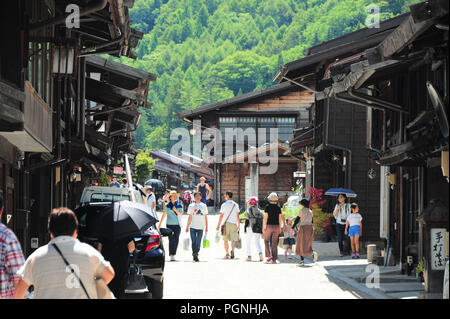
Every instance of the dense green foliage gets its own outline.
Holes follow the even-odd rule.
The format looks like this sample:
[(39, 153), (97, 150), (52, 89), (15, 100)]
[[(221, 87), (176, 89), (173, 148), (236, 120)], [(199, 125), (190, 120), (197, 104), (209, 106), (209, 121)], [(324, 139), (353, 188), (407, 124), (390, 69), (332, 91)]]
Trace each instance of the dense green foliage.
[(151, 84), (149, 99), (153, 104), (152, 110), (142, 110), (143, 114), (141, 122), (136, 134), (136, 147), (169, 149), (173, 142), (169, 140), (171, 129), (183, 125), (180, 119), (173, 117), (178, 112), (273, 85), (272, 80), (280, 65), (301, 58), (309, 47), (364, 27), (368, 16), (371, 12), (366, 10), (369, 4), (379, 5), (382, 21), (408, 11), (408, 5), (418, 1), (412, 0), (137, 0), (130, 13), (134, 27), (146, 33), (137, 48), (138, 58), (134, 61), (123, 58), (121, 62), (159, 75), (157, 81)]
[(136, 181), (139, 183), (144, 184), (144, 183), (149, 176), (151, 176), (156, 160), (151, 157), (150, 156), (149, 151), (147, 151), (140, 149), (136, 157), (135, 171)]

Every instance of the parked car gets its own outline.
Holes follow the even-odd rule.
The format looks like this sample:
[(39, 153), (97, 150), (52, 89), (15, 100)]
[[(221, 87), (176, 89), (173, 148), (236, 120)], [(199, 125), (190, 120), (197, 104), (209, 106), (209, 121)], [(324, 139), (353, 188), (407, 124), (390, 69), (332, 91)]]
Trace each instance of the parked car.
[[(136, 264), (142, 270), (147, 286), (147, 291), (139, 293), (145, 293), (145, 298), (150, 296), (154, 299), (161, 299), (163, 296), (163, 284), (165, 260), (165, 252), (161, 237), (170, 235), (172, 231), (166, 228), (162, 228), (159, 232), (156, 226), (151, 226), (144, 234), (134, 238), (136, 249), (134, 253), (136, 257)], [(89, 186), (84, 189), (80, 201), (80, 205), (75, 211), (79, 221), (78, 238), (82, 241), (88, 243), (97, 249), (98, 245), (98, 239), (93, 232), (96, 221), (96, 216), (101, 210), (109, 205), (113, 205), (115, 201), (124, 200), (131, 200), (130, 190), (126, 188), (107, 187), (95, 186)], [(140, 187), (135, 186), (133, 190), (135, 202), (145, 203), (145, 195)]]

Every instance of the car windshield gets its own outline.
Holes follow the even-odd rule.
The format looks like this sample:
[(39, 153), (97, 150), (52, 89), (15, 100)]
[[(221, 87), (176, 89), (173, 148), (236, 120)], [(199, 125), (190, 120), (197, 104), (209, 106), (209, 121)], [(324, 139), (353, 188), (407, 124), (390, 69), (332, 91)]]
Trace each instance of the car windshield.
[(130, 196), (122, 194), (113, 194), (97, 193), (93, 193), (91, 196), (90, 202), (113, 202), (126, 200), (130, 200)]

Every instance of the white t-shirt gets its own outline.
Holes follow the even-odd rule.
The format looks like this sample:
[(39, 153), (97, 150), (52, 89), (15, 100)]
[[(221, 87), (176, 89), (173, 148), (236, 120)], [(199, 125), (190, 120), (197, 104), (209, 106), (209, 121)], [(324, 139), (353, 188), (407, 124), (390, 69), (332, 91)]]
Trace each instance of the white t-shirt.
[[(350, 203), (345, 203), (344, 206), (339, 208), (338, 211), (337, 215), (335, 217), (337, 223), (340, 224), (345, 225), (346, 223), (347, 218), (351, 213)], [(336, 208), (332, 211), (334, 212), (338, 206), (338, 203), (335, 207)]]
[[(154, 193), (153, 192), (151, 193), (147, 196), (147, 204), (153, 211), (156, 210), (156, 198)], [(153, 203), (155, 203), (155, 209), (153, 209)]]
[(41, 247), (31, 254), (22, 267), (18, 270), (17, 275), (21, 276), (26, 283), (34, 285), (34, 293), (36, 299), (86, 299), (87, 297), (77, 278), (72, 273), (62, 258), (51, 243), (55, 243), (61, 251), (66, 259), (77, 273), (84, 285), (91, 299), (97, 299), (96, 286), (94, 278), (99, 277), (106, 267), (111, 265), (98, 251), (89, 245), (69, 236), (59, 236), (51, 240), (49, 244)]
[(190, 228), (201, 230), (205, 229), (205, 217), (208, 213), (208, 209), (206, 205), (207, 204), (201, 203), (199, 204), (195, 203), (191, 203), (188, 207), (188, 215), (192, 215), (192, 219), (191, 221)]
[(352, 212), (347, 218), (348, 223), (349, 221), (349, 226), (360, 226), (360, 222), (361, 222), (363, 218), (362, 217), (359, 213), (353, 214)]
[[(222, 214), (224, 214), (223, 221), (224, 223), (226, 219), (228, 223), (232, 223), (238, 225), (238, 220), (237, 215), (239, 212), (239, 205), (235, 202), (232, 200), (228, 200), (221, 205), (220, 212)], [(231, 216), (230, 214), (229, 216), (230, 212), (231, 210)], [(230, 216), (229, 218), (227, 217)]]

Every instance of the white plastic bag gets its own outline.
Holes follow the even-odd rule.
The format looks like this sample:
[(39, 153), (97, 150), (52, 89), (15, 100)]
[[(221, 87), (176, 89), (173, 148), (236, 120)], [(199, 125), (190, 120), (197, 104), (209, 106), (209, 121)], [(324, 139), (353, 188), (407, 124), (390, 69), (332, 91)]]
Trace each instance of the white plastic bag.
[(215, 237), (215, 243), (219, 243), (220, 242), (220, 238), (221, 236), (220, 231), (217, 231)]
[(190, 239), (191, 238), (187, 237), (183, 239), (183, 249), (186, 251), (190, 250), (189, 249), (190, 243)]

